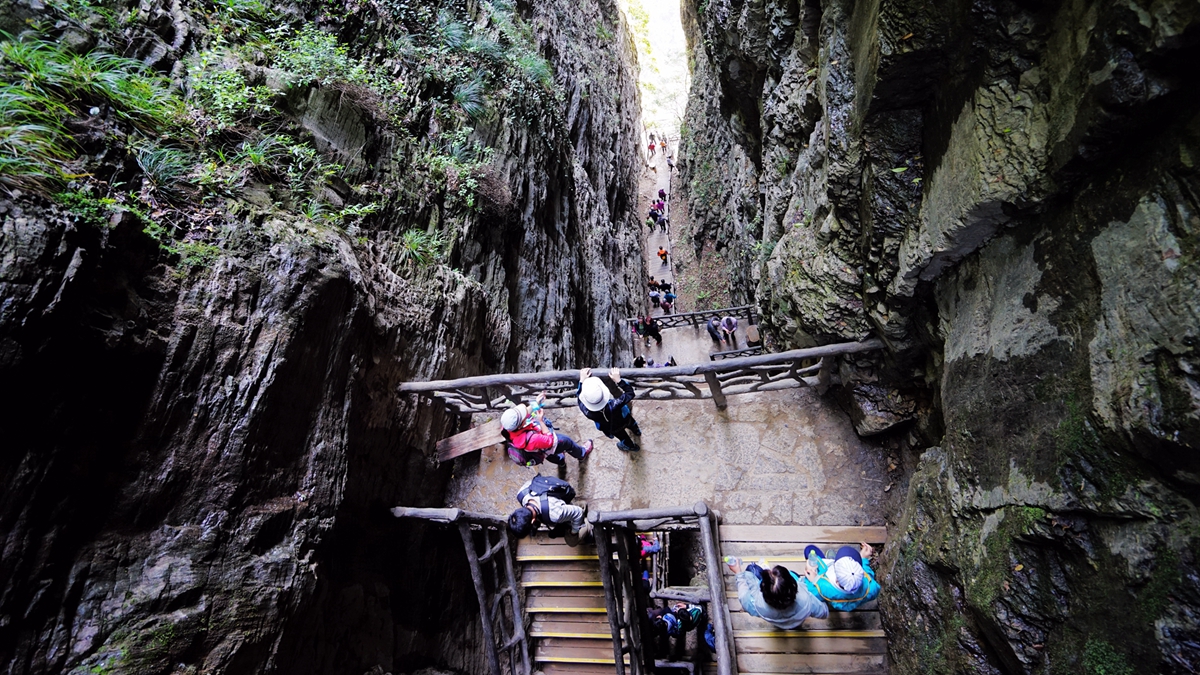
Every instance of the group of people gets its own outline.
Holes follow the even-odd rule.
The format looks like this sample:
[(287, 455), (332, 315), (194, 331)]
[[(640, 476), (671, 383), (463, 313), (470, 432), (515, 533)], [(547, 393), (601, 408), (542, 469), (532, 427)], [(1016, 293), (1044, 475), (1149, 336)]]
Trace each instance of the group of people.
[[(674, 166), (673, 157), (671, 153), (666, 139), (660, 136), (657, 140), (654, 132), (649, 133), (648, 155), (652, 160), (655, 156), (657, 151), (661, 151), (666, 160), (669, 170), (673, 170)], [(651, 170), (656, 170), (652, 163)]]
[(664, 189), (659, 189), (657, 200), (653, 201), (650, 207), (646, 224), (652, 233), (655, 226), (658, 225), (663, 233), (667, 232), (669, 221), (666, 215), (666, 203), (667, 195)]
[(797, 629), (809, 617), (820, 619), (826, 618), (830, 610), (853, 611), (878, 596), (881, 590), (869, 561), (875, 550), (864, 541), (859, 548), (844, 545), (830, 557), (817, 546), (810, 545), (803, 550), (806, 561), (805, 574), (801, 576), (781, 565), (770, 566), (764, 561), (748, 564), (742, 570), (738, 558), (727, 558), (726, 563), (734, 574), (740, 603), (748, 614), (759, 617), (777, 628), (785, 630)]
[(726, 343), (736, 346), (736, 333), (739, 323), (735, 317), (731, 316), (726, 316), (719, 319), (714, 316), (707, 321), (706, 326), (707, 330), (714, 343), (718, 345)]
[(651, 275), (648, 285), (649, 290), (648, 294), (652, 304), (655, 307), (661, 308), (665, 314), (670, 314), (674, 308), (674, 303), (677, 297), (673, 292), (673, 285), (665, 281), (658, 282)]
[[(554, 477), (543, 476), (539, 473), (521, 487), (517, 494), (518, 507), (508, 518), (508, 528), (516, 538), (528, 536), (539, 523), (562, 535), (573, 546), (591, 537), (591, 527), (585, 520), (585, 508), (572, 504), (576, 493), (568, 482)], [(592, 439), (580, 444), (565, 434), (555, 431), (552, 422), (546, 419), (543, 408), (546, 396), (543, 392), (531, 405), (519, 404), (506, 409), (500, 419), (509, 458), (521, 466), (532, 467), (547, 462), (564, 465), (566, 454), (583, 462), (595, 448)], [(631, 384), (621, 378), (619, 369), (614, 367), (607, 373), (612, 388), (587, 368), (581, 369), (576, 395), (580, 412), (608, 438), (617, 438), (617, 448), (623, 451), (641, 451), (633, 436), (641, 437), (641, 429), (632, 414), (632, 403), (636, 395)]]

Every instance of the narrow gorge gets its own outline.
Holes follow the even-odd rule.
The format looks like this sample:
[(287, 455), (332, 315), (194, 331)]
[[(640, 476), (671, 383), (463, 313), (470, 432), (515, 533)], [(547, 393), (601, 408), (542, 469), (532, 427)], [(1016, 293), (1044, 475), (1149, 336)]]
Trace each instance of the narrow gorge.
[[(722, 491), (731, 471), (776, 471), (738, 484), (715, 504), (723, 524), (887, 526), (877, 568), (886, 659), (859, 672), (1117, 675), (1200, 672), (1200, 22), (1200, 4), (1186, 0), (856, 0), (679, 0), (689, 79), (686, 110), (664, 123), (673, 75), (650, 76), (650, 48), (666, 29), (656, 0), (0, 0), (0, 430), (0, 674), (466, 675), (489, 673), (479, 604), (457, 531), (392, 516), (391, 508), (512, 502), (486, 452), (439, 463), (434, 443), (478, 424), (427, 397), (399, 391), (400, 384), (492, 374), (630, 367), (644, 353), (626, 320), (652, 313), (645, 279), (671, 269), (687, 313), (715, 295), (745, 308), (768, 353), (839, 344), (882, 345), (822, 360), (819, 387), (693, 409), (640, 392), (637, 411), (649, 439), (641, 453), (620, 453), (598, 433), (593, 468), (569, 474), (585, 499), (629, 509), (687, 491), (680, 474)], [(805, 511), (798, 498), (782, 516), (744, 494), (800, 486), (835, 492), (847, 502)], [(781, 444), (819, 444), (827, 465), (765, 453), (722, 465), (721, 452), (755, 452), (746, 427)], [(644, 208), (661, 184), (672, 215), (659, 240)], [(648, 157), (649, 130), (672, 146)], [(675, 242), (660, 267), (650, 242)], [(679, 453), (698, 433), (705, 452)]]

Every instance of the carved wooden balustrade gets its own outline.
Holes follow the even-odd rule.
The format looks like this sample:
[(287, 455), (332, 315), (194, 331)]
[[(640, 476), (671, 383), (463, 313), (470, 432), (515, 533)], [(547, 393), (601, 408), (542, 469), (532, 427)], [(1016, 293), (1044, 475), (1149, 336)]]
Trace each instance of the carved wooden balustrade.
[[(756, 308), (752, 305), (742, 306), (709, 310), (703, 310), (692, 312), (684, 312), (660, 315), (654, 317), (659, 325), (660, 329), (688, 326), (703, 326), (713, 317), (720, 319), (726, 316), (732, 316), (739, 319), (745, 319), (751, 324), (757, 324)], [(628, 318), (624, 320), (627, 326), (637, 322), (637, 318)]]
[[(829, 386), (834, 356), (881, 349), (885, 345), (877, 339), (863, 342), (846, 343), (671, 367), (621, 369), (621, 377), (632, 384), (640, 399), (661, 400), (712, 399), (719, 409), (725, 409), (727, 396), (808, 386), (816, 387), (822, 392)], [(447, 380), (401, 383), (398, 388), (399, 393), (416, 393), (440, 400), (452, 413), (465, 414), (504, 410), (512, 402), (530, 401), (540, 392), (546, 393), (546, 408), (572, 407), (577, 405), (578, 369), (533, 373), (499, 374)], [(594, 368), (594, 374), (604, 376), (606, 371)]]

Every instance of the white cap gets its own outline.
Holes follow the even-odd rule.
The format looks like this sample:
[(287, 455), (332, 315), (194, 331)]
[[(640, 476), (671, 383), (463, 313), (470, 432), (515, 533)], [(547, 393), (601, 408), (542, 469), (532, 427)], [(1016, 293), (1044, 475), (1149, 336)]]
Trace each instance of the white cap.
[(843, 557), (835, 560), (832, 566), (837, 585), (844, 591), (850, 593), (856, 592), (861, 585), (864, 572), (861, 564), (850, 557)]
[(527, 407), (522, 404), (515, 406), (504, 411), (501, 416), (501, 423), (504, 429), (511, 432), (520, 428), (528, 415)]
[(606, 385), (597, 377), (589, 377), (583, 382), (580, 394), (580, 400), (588, 410), (597, 411), (604, 409), (606, 405), (612, 397)]

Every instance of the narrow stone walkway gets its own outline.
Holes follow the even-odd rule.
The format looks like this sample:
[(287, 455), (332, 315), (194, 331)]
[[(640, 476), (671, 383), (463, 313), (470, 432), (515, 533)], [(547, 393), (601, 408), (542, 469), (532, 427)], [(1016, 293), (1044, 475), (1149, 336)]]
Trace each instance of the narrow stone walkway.
[[(502, 446), (493, 446), (459, 459), (448, 492), (446, 505), (503, 515), (516, 508), (515, 492), (537, 472), (564, 477), (576, 487), (580, 500), (603, 510), (678, 506), (703, 500), (719, 511), (723, 524), (882, 525), (886, 459), (880, 451), (856, 436), (848, 418), (831, 399), (824, 399), (808, 388), (733, 396), (726, 411), (717, 411), (711, 401), (634, 401), (634, 414), (643, 431), (641, 453), (622, 453), (574, 408), (547, 411), (557, 429), (578, 441), (594, 438), (597, 449), (581, 464), (568, 457), (565, 470), (551, 464), (529, 469), (509, 461)], [(492, 416), (476, 415), (478, 424)]]
[[(650, 167), (645, 170), (640, 185), (639, 207), (644, 229), (646, 273), (659, 281), (667, 281), (673, 285), (678, 293), (679, 284), (675, 274), (674, 253), (671, 241), (672, 228), (680, 225), (672, 221), (665, 233), (658, 227), (651, 228), (644, 224), (651, 205), (657, 198), (659, 189), (664, 190), (668, 196), (668, 220), (672, 215), (671, 210), (672, 172), (663, 153), (659, 152), (650, 161)], [(680, 365), (709, 361), (709, 353), (740, 348), (746, 346), (745, 319), (739, 321), (736, 344), (714, 343), (704, 327), (664, 329), (662, 347), (652, 340), (647, 344), (633, 339), (633, 353), (629, 355), (626, 365), (631, 365), (638, 353), (660, 365), (673, 357)], [(648, 297), (648, 287), (643, 287), (643, 315), (662, 316), (666, 313), (660, 308), (653, 307)], [(664, 265), (657, 253), (661, 245), (671, 254)], [(695, 311), (694, 307), (676, 305), (675, 312)]]

